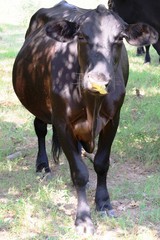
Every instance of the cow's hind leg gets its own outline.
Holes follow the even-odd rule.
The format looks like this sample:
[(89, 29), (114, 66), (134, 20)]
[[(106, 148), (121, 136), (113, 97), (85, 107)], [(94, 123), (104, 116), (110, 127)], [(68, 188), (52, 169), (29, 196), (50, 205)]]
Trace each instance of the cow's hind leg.
[(107, 125), (101, 132), (99, 137), (97, 153), (96, 152), (94, 163), (94, 168), (97, 174), (97, 184), (95, 200), (96, 204), (96, 210), (102, 213), (107, 214), (114, 217), (115, 216), (110, 201), (110, 199), (107, 187), (107, 175), (109, 168), (109, 166), (110, 162), (109, 162), (111, 147), (113, 141), (116, 133), (119, 121), (119, 114), (113, 122), (110, 121)]
[(35, 118), (34, 122), (34, 126), (36, 134), (38, 138), (38, 151), (36, 163), (36, 172), (41, 172), (43, 169), (44, 167), (45, 171), (46, 172), (50, 172), (50, 170), (48, 160), (47, 154), (46, 152), (45, 139), (47, 132), (47, 124), (40, 120), (41, 119)]
[(149, 54), (150, 45), (146, 46), (145, 45), (146, 50), (144, 63), (150, 63), (151, 61), (150, 52)]

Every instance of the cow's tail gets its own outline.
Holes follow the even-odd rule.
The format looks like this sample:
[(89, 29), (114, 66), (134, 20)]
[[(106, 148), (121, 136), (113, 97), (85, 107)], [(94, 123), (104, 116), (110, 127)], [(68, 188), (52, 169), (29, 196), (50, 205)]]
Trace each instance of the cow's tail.
[(54, 161), (54, 162), (58, 164), (59, 162), (59, 158), (62, 151), (61, 146), (59, 142), (57, 134), (56, 129), (54, 126), (54, 125), (52, 126), (53, 130), (52, 143), (52, 153)]

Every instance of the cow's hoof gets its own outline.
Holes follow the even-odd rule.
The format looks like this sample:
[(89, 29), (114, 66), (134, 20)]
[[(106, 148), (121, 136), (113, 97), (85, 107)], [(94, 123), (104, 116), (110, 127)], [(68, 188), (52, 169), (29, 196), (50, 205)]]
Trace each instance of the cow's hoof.
[(90, 218), (88, 217), (86, 218), (84, 219), (86, 220), (77, 219), (75, 223), (76, 227), (76, 230), (78, 234), (82, 235), (86, 234), (84, 235), (93, 235), (94, 233), (94, 226)]
[(146, 65), (150, 65), (152, 63), (149, 61), (145, 61), (144, 64)]
[(38, 172), (36, 173), (37, 175), (37, 179), (41, 182), (46, 182), (51, 180), (54, 176), (55, 175), (51, 172), (45, 173), (47, 172)]
[(117, 217), (115, 211), (113, 209), (109, 210), (105, 209), (107, 210), (101, 211), (99, 211), (100, 216), (105, 217), (107, 216), (111, 218), (116, 218)]
[(50, 168), (48, 167), (46, 167), (46, 163), (42, 163), (36, 166), (36, 172), (42, 172), (43, 168), (44, 169), (46, 173), (51, 172)]
[(53, 178), (53, 174), (50, 172), (45, 172), (43, 175), (42, 180), (45, 181), (49, 181)]
[(36, 172), (43, 172), (41, 171), (45, 168), (45, 164), (42, 163), (42, 164), (36, 166)]

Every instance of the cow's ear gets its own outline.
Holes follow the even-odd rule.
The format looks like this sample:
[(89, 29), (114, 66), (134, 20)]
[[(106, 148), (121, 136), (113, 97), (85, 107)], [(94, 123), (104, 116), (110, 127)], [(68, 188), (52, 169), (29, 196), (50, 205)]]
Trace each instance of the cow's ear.
[(124, 37), (125, 37), (127, 42), (132, 45), (136, 46), (140, 46), (153, 44), (157, 42), (158, 40), (158, 34), (156, 30), (152, 27), (146, 24), (142, 23), (138, 23), (136, 24), (131, 24), (127, 25), (127, 26), (124, 33)]
[(57, 22), (53, 21), (47, 24), (46, 29), (46, 34), (50, 37), (56, 40), (61, 42), (65, 42), (73, 40), (73, 39), (77, 34), (79, 29), (79, 25), (77, 23), (64, 20), (63, 21), (59, 21)]

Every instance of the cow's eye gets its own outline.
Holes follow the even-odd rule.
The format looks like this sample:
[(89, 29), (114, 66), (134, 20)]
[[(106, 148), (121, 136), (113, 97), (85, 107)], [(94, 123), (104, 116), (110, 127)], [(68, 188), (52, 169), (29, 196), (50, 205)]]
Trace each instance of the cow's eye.
[(119, 35), (115, 37), (115, 43), (120, 44), (123, 42), (123, 35)]
[(123, 41), (123, 37), (121, 35), (118, 39), (119, 42), (122, 42)]
[(123, 37), (121, 36), (119, 36), (116, 41), (117, 41), (117, 43), (121, 44), (123, 41)]
[(85, 38), (83, 34), (79, 34), (78, 37), (78, 39), (82, 41), (86, 39)]

